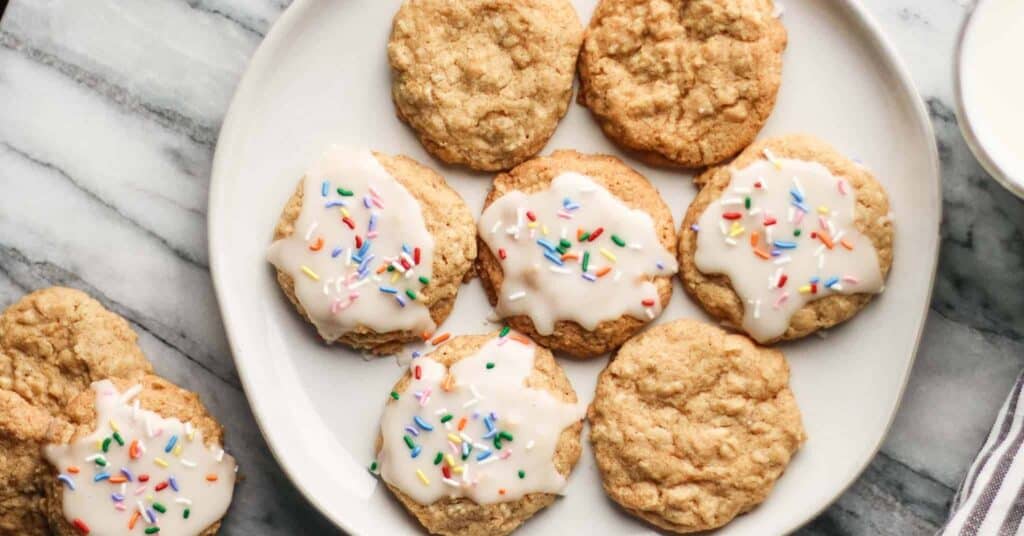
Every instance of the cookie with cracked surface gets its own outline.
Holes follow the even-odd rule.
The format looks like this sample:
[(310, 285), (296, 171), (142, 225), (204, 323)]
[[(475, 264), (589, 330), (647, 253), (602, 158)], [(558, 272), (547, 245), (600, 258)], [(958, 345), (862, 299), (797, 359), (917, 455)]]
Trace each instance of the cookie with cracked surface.
[(24, 297), (0, 314), (0, 389), (13, 391), (34, 406), (56, 414), (74, 397), (96, 380), (112, 377), (132, 378), (151, 371), (151, 367), (136, 343), (137, 335), (123, 318), (107, 310), (98, 302), (83, 292), (70, 288), (53, 287), (34, 292)]
[[(45, 511), (52, 533), (64, 536), (80, 535), (87, 529), (100, 534), (129, 525), (152, 525), (131, 508), (119, 509), (110, 506), (118, 497), (118, 479), (134, 489), (141, 486), (158, 491), (170, 487), (176, 497), (192, 501), (186, 504), (158, 493), (145, 516), (152, 514), (165, 532), (209, 536), (216, 534), (233, 493), (236, 466), (232, 457), (221, 453), (223, 430), (195, 394), (155, 375), (146, 375), (132, 380), (118, 379), (97, 382), (70, 401), (62, 418), (50, 428), (44, 453), (49, 462), (45, 488)], [(100, 454), (104, 461), (82, 462), (85, 453)], [(101, 452), (96, 451), (98, 442), (104, 445)]]
[[(594, 357), (615, 349), (667, 307), (672, 292), (671, 275), (676, 270), (673, 215), (655, 188), (647, 179), (614, 156), (585, 154), (562, 149), (546, 157), (534, 158), (495, 178), (478, 225), (479, 251), (476, 269), (491, 304), (507, 324), (549, 348), (582, 358)], [(589, 185), (561, 183), (569, 177), (593, 182)], [(553, 248), (550, 256), (543, 248)], [(511, 214), (517, 210), (526, 214)]]
[[(320, 177), (305, 175), (284, 208), (275, 229), (272, 250), (287, 239), (299, 240), (292, 257), (311, 252), (302, 262), (271, 256), (281, 289), (303, 317), (317, 328), (322, 338), (381, 355), (393, 353), (443, 322), (452, 310), (461, 283), (468, 277), (476, 256), (475, 227), (471, 213), (462, 198), (438, 173), (406, 156), (377, 153), (356, 154), (346, 149), (339, 153), (326, 153), (320, 169), (343, 177), (323, 188)], [(309, 288), (306, 297), (330, 299), (326, 289), (345, 291), (339, 302), (327, 304), (303, 303), (296, 285), (316, 276), (315, 285)], [(393, 199), (379, 198), (387, 192), (368, 193), (351, 191), (355, 175), (363, 175), (392, 190)], [(419, 235), (433, 242), (428, 251), (424, 245), (423, 262), (431, 268), (428, 276), (398, 278), (421, 261), (420, 244), (410, 243)], [(386, 306), (375, 302), (364, 314), (375, 318), (346, 317), (358, 309), (350, 304), (379, 297), (357, 294), (389, 292)], [(326, 281), (327, 273), (308, 269), (322, 260), (325, 271), (345, 266), (351, 280)], [(418, 313), (418, 307), (425, 307), (421, 316), (403, 323), (400, 330), (384, 320), (401, 321), (400, 313)], [(392, 238), (397, 240), (394, 251), (381, 251)], [(357, 158), (369, 161), (345, 168)], [(338, 241), (321, 240), (333, 232)], [(384, 322), (376, 330), (371, 321)], [(314, 223), (300, 223), (303, 217)], [(330, 159), (342, 159), (341, 165)], [(365, 273), (361, 261), (366, 260)]]
[[(553, 503), (581, 454), (580, 438), (583, 413), (570, 382), (549, 351), (514, 332), (503, 337), (497, 334), (455, 337), (434, 352), (411, 362), (410, 369), (397, 383), (387, 401), (376, 446), (382, 478), (401, 504), (432, 534), (482, 536), (508, 534), (540, 510)], [(457, 441), (463, 455), (450, 453), (449, 440)], [(415, 427), (413, 433), (401, 427)]]
[(729, 164), (707, 170), (695, 179), (700, 191), (688, 209), (679, 233), (679, 272), (685, 290), (711, 315), (735, 328), (742, 329), (761, 344), (800, 338), (846, 321), (863, 309), (883, 287), (893, 260), (894, 233), (886, 191), (869, 170), (845, 157), (825, 142), (806, 135), (791, 135), (758, 141)]
[(571, 97), (574, 71), (583, 31), (575, 11), (568, 0), (406, 0), (395, 16), (387, 51), (393, 75), (392, 94), (399, 118), (413, 127), (426, 150), (447, 163), (464, 164), (474, 169), (495, 171), (509, 168), (540, 152), (567, 110)]
[(679, 320), (653, 327), (625, 344), (599, 377), (595, 398), (589, 409), (590, 436), (605, 492), (628, 512), (666, 530), (684, 534), (720, 527), (763, 502), (805, 438), (799, 410), (789, 386), (789, 368), (781, 351), (760, 347), (742, 335), (730, 334), (717, 327), (690, 320)]
[(695, 167), (715, 164), (738, 153), (753, 140), (772, 112), (781, 80), (782, 56), (787, 40), (786, 31), (774, 13), (773, 0), (601, 0), (587, 29), (579, 61), (581, 85), (578, 100), (592, 111), (607, 136), (653, 163)]

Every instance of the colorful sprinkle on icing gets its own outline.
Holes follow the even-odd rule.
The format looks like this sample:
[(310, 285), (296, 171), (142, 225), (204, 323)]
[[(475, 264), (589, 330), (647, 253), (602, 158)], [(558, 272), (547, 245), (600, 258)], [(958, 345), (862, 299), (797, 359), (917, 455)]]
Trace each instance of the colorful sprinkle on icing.
[[(534, 346), (531, 341), (504, 328), (499, 336), (492, 339), (475, 353), (460, 360), (447, 368), (426, 355), (410, 365), (410, 369), (420, 368), (419, 378), (414, 373), (405, 389), (415, 396), (402, 398), (403, 402), (387, 404), (382, 422), (383, 447), (379, 454), (381, 477), (421, 503), (428, 504), (443, 496), (465, 496), (481, 504), (512, 500), (535, 491), (558, 492), (566, 481), (555, 469), (552, 462), (553, 451), (563, 429), (582, 419), (582, 407), (557, 400), (548, 392), (525, 388), (522, 384), (533, 368)], [(422, 400), (429, 392), (436, 393), (425, 404)], [(412, 456), (426, 451), (433, 456)], [(487, 371), (501, 368), (502, 375)], [(418, 436), (408, 433), (409, 428), (417, 430)]]
[[(702, 273), (724, 273), (745, 305), (743, 327), (759, 342), (771, 341), (784, 333), (794, 312), (810, 301), (836, 293), (874, 293), (882, 289), (882, 277), (876, 253), (869, 240), (860, 234), (855, 224), (855, 196), (846, 192), (845, 179), (837, 177), (820, 163), (779, 158), (765, 150), (765, 160), (757, 161), (742, 170), (733, 170), (731, 180), (721, 200), (708, 206), (700, 217), (696, 232), (695, 264)], [(846, 277), (854, 277), (860, 284), (844, 284)], [(717, 227), (720, 232), (708, 231)]]
[[(235, 462), (218, 448), (207, 446), (201, 434), (186, 423), (163, 417), (139, 407), (138, 401), (131, 401), (142, 389), (138, 385), (121, 394), (108, 379), (93, 384), (97, 428), (89, 435), (72, 443), (46, 446), (43, 453), (53, 466), (67, 468), (55, 478), (62, 484), (64, 515), (80, 534), (114, 534), (137, 529), (141, 519), (144, 533), (196, 534), (224, 515), (230, 502), (234, 487)], [(190, 504), (194, 501), (202, 506), (194, 521), (186, 526), (180, 505)], [(93, 463), (94, 471), (83, 478), (75, 478), (81, 471), (73, 462)]]
[(577, 173), (565, 173), (555, 177), (548, 190), (530, 194), (512, 190), (495, 201), (484, 211), (478, 224), (479, 235), (499, 260), (504, 275), (496, 309), (502, 317), (528, 315), (541, 334), (552, 334), (556, 321), (573, 320), (591, 331), (602, 321), (627, 315), (647, 321), (660, 313), (660, 300), (650, 307), (638, 307), (642, 300), (656, 297), (657, 289), (652, 281), (657, 276), (671, 275), (677, 268), (675, 259), (660, 242), (651, 217), (643, 211), (632, 209), (591, 178)]

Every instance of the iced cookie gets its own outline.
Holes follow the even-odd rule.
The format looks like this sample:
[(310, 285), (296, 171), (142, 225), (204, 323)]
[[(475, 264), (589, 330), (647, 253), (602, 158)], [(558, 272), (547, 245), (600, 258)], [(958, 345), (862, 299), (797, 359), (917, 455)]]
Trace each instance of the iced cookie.
[(786, 31), (775, 15), (772, 0), (602, 0), (596, 9), (587, 30), (579, 61), (581, 88), (578, 100), (592, 111), (608, 137), (655, 163), (695, 167), (715, 164), (736, 154), (752, 141), (772, 112), (781, 80), (782, 56), (787, 40)]
[(379, 461), (372, 465), (402, 504), (433, 534), (490, 536), (508, 534), (538, 511), (553, 503), (580, 455), (583, 410), (567, 377), (549, 351), (506, 328), (500, 335), (458, 336), (428, 355), (411, 361), (410, 369), (394, 387), (384, 410), (377, 447)]
[(392, 94), (399, 118), (413, 127), (426, 150), (446, 162), (463, 164), (478, 170), (506, 170), (539, 152), (552, 135), (571, 98), (576, 60), (582, 38), (582, 27), (569, 0), (406, 0), (395, 16), (387, 52), (393, 75)]
[(756, 345), (742, 335), (728, 334), (719, 328), (689, 320), (680, 320), (653, 327), (626, 343), (599, 377), (595, 398), (589, 409), (590, 437), (606, 493), (628, 512), (666, 530), (684, 534), (719, 527), (763, 502), (805, 438), (799, 410), (789, 387), (789, 369), (782, 352)]
[(867, 169), (845, 158), (824, 142), (805, 136), (789, 136), (756, 142), (729, 165), (708, 170), (695, 180), (701, 190), (689, 208), (680, 231), (679, 256), (681, 278), (688, 293), (714, 317), (745, 331), (762, 344), (799, 338), (849, 319), (881, 291), (893, 259), (893, 230), (886, 191)]
[(525, 333), (548, 348), (560, 350), (577, 357), (594, 357), (616, 348), (661, 312), (671, 297), (671, 275), (676, 272), (674, 225), (670, 211), (655, 189), (645, 178), (616, 158), (602, 155), (585, 155), (572, 151), (557, 151), (550, 156), (533, 159), (495, 178), (478, 225), (479, 246), (478, 272), (490, 301), (499, 316), (514, 328)]
[(475, 231), (472, 216), (460, 196), (436, 173), (409, 158), (331, 146), (308, 170), (282, 212), (267, 257), (277, 270), (277, 280), (291, 302), (328, 343), (338, 342), (379, 354), (395, 353), (402, 345), (432, 331), (450, 314), (460, 285), (476, 257)]
[(47, 514), (53, 533), (62, 535), (138, 533), (142, 534), (211, 535), (216, 533), (232, 498), (236, 467), (234, 459), (221, 448), (222, 428), (207, 412), (196, 395), (155, 376), (148, 375), (137, 380), (100, 380), (71, 401), (65, 413), (69, 423), (53, 431), (50, 444), (43, 449), (53, 474), (47, 486)]

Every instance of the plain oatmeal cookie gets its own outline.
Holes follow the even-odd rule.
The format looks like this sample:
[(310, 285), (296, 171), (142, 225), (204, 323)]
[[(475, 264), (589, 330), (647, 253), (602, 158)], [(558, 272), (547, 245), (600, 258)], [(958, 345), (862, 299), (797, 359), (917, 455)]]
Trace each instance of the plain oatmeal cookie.
[(717, 327), (690, 320), (679, 320), (652, 328), (626, 343), (600, 376), (594, 400), (589, 409), (591, 439), (606, 493), (628, 512), (662, 528), (683, 534), (719, 527), (763, 502), (805, 438), (800, 412), (789, 386), (789, 368), (781, 351), (758, 346), (744, 336), (729, 334)]
[(392, 94), (399, 118), (413, 127), (426, 149), (445, 162), (464, 164), (479, 171), (508, 169), (539, 152), (553, 133), (560, 118), (566, 113), (572, 92), (573, 75), (583, 29), (569, 0), (406, 0), (395, 16), (387, 53), (393, 72)]
[(624, 147), (634, 150), (651, 163), (694, 167), (712, 165), (736, 154), (753, 140), (773, 110), (781, 80), (782, 56), (787, 40), (786, 31), (774, 13), (773, 0), (601, 0), (588, 27), (579, 62), (581, 85), (578, 101), (592, 110), (607, 135)]

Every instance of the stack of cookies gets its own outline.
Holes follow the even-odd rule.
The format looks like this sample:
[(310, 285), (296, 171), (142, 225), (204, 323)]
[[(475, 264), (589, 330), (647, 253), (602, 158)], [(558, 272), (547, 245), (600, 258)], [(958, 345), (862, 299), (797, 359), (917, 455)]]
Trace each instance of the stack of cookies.
[(24, 535), (143, 534), (215, 534), (232, 498), (236, 476), (235, 460), (222, 449), (223, 429), (195, 395), (157, 376), (136, 343), (136, 336), (126, 321), (77, 289), (51, 288), (31, 293), (0, 314), (0, 533)]
[[(409, 342), (425, 341), (435, 348), (428, 356), (415, 351), (408, 370), (389, 391), (371, 467), (407, 510), (433, 534), (507, 534), (557, 498), (580, 456), (582, 421), (590, 420), (590, 439), (607, 494), (628, 513), (668, 531), (686, 533), (718, 528), (763, 502), (806, 437), (782, 351), (765, 345), (808, 336), (851, 318), (882, 290), (892, 259), (893, 233), (885, 191), (871, 173), (813, 136), (789, 135), (753, 142), (775, 107), (787, 37), (772, 0), (600, 0), (586, 31), (568, 0), (406, 0), (395, 15), (387, 53), (393, 72), (392, 94), (398, 117), (412, 128), (427, 151), (444, 162), (497, 173), (478, 219), (439, 173), (407, 157), (333, 146), (309, 168), (283, 212), (268, 255), (285, 295), (325, 340), (378, 354), (392, 354)], [(705, 168), (694, 181), (699, 190), (677, 233), (671, 209), (645, 177), (619, 158), (564, 149), (538, 157), (570, 104), (576, 71), (580, 80), (579, 103), (589, 109), (605, 134), (633, 157), (658, 166)], [(438, 335), (463, 281), (478, 275), (503, 329), (489, 335)], [(591, 359), (613, 352), (588, 409), (583, 407), (552, 352), (568, 358)], [(678, 318), (646, 329), (668, 306), (676, 273), (690, 297), (722, 326)]]

